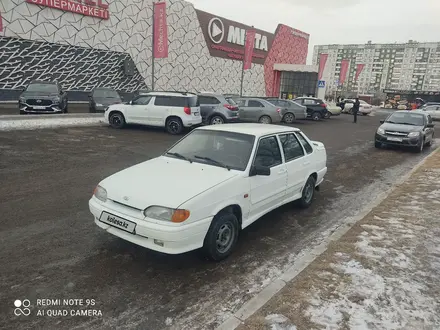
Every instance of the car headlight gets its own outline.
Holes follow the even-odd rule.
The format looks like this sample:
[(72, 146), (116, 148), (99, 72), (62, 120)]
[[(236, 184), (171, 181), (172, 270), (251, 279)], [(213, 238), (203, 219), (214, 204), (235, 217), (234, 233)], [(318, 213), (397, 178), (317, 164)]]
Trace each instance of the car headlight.
[(96, 106), (99, 107), (103, 107), (103, 104), (97, 103)]
[(385, 130), (381, 128), (378, 128), (377, 133), (381, 135), (384, 135), (385, 134)]
[(183, 222), (189, 218), (190, 214), (189, 210), (179, 209), (175, 209), (166, 207), (156, 206), (152, 206), (143, 211), (145, 216), (153, 219), (172, 222), (179, 223)]
[(106, 202), (107, 198), (107, 193), (106, 189), (98, 185), (95, 189), (94, 192), (94, 196), (98, 199), (104, 202)]
[(20, 97), (19, 100), (19, 102), (25, 103), (26, 101), (27, 100), (23, 97)]
[(408, 135), (408, 137), (418, 137), (420, 134), (420, 132), (410, 132)]

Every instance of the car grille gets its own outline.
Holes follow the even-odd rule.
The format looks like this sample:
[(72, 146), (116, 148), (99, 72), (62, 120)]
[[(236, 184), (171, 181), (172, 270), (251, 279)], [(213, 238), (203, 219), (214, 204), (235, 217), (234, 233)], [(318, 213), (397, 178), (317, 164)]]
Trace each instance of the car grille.
[(402, 132), (390, 131), (386, 131), (384, 132), (388, 135), (399, 137), (404, 137), (408, 135), (408, 133)]
[(26, 103), (29, 105), (38, 106), (48, 106), (52, 105), (52, 101), (50, 100), (31, 99), (30, 99), (27, 99)]

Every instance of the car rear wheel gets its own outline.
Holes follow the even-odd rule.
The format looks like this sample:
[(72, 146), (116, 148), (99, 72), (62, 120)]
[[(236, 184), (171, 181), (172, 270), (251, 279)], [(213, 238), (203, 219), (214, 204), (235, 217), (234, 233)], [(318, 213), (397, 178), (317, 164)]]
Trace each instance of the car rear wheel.
[(294, 122), (295, 120), (295, 116), (294, 114), (289, 112), (284, 115), (283, 121), (288, 124), (290, 124)]
[(203, 249), (206, 256), (210, 259), (216, 261), (220, 261), (228, 257), (232, 252), (238, 240), (239, 228), (239, 223), (237, 217), (231, 213), (220, 213), (214, 217), (204, 241)]
[(166, 128), (167, 132), (173, 135), (177, 135), (182, 133), (183, 129), (183, 124), (180, 118), (176, 117), (170, 117), (172, 118), (168, 118), (166, 122)]
[(125, 118), (122, 113), (118, 112), (113, 112), (111, 115), (110, 113), (109, 122), (112, 128), (123, 128), (125, 125)]
[(264, 124), (270, 124), (272, 123), (272, 119), (268, 116), (264, 115), (265, 116), (261, 116), (259, 119), (259, 123)]
[(319, 112), (315, 112), (312, 114), (312, 118), (314, 121), (318, 121), (322, 119), (322, 114)]
[(330, 111), (327, 111), (327, 112), (324, 117), (325, 119), (329, 119), (332, 115)]
[(221, 116), (215, 115), (212, 117), (211, 118), (209, 122), (210, 125), (215, 125), (224, 124), (224, 120)]
[(312, 176), (310, 176), (306, 182), (302, 192), (302, 196), (299, 200), (299, 205), (303, 208), (308, 208), (312, 203), (315, 191), (316, 179)]

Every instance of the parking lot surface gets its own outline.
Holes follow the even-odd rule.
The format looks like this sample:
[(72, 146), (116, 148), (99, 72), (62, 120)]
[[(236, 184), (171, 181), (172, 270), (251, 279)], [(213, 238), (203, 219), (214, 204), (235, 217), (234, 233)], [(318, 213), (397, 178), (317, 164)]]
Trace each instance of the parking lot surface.
[[(301, 210), (293, 205), (287, 205), (265, 216), (243, 231), (235, 252), (226, 260), (220, 263), (213, 263), (202, 258), (198, 252), (171, 256), (150, 251), (119, 239), (97, 228), (88, 209), (88, 201), (97, 183), (117, 171), (159, 155), (180, 137), (170, 136), (161, 130), (135, 127), (119, 130), (103, 127), (62, 128), (45, 130), (0, 132), (0, 194), (2, 219), (0, 231), (2, 270), (0, 274), (0, 292), (1, 298), (0, 329), (40, 328), (45, 329), (105, 329), (122, 327), (126, 329), (213, 329), (290, 265), (297, 255), (316, 245), (347, 217), (353, 215), (399, 177), (410, 169), (431, 151), (427, 149), (421, 154), (398, 150), (376, 150), (373, 144), (374, 133), (384, 115), (379, 113), (375, 116), (358, 118), (358, 124), (353, 124), (351, 115), (342, 115), (323, 122), (302, 121), (295, 124), (312, 139), (323, 142), (326, 146), (328, 155), (328, 174), (310, 209)], [(84, 309), (86, 306), (37, 306), (37, 299), (94, 299), (96, 304), (92, 308), (101, 312), (103, 316), (57, 316), (37, 315), (37, 310), (52, 309)], [(32, 315), (17, 317), (13, 314), (15, 299), (30, 299)]]

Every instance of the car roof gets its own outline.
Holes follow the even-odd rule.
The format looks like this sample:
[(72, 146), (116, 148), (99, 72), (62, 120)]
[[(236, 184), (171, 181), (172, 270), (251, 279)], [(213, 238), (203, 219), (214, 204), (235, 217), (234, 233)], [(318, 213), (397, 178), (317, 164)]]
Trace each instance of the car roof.
[(147, 95), (156, 96), (166, 96), (183, 97), (194, 97), (198, 95), (188, 92), (188, 94), (187, 94), (183, 92), (155, 92), (151, 91), (153, 92), (148, 92), (144, 94), (143, 95), (143, 96)]
[(55, 85), (58, 83), (56, 82), (50, 81), (34, 80), (29, 83), (30, 84), (48, 84)]
[(308, 99), (321, 100), (321, 99), (314, 97), (308, 97), (304, 96), (302, 97), (298, 97), (294, 99)]
[(232, 123), (234, 124), (213, 125), (209, 126), (205, 126), (197, 128), (197, 130), (202, 130), (219, 131), (239, 133), (251, 135), (258, 137), (270, 134), (296, 132), (301, 131), (297, 128), (292, 127), (277, 125), (269, 125), (253, 123)]
[(396, 110), (398, 111), (394, 111), (393, 114), (396, 113), (415, 113), (426, 116), (429, 115), (426, 112), (418, 110)]

